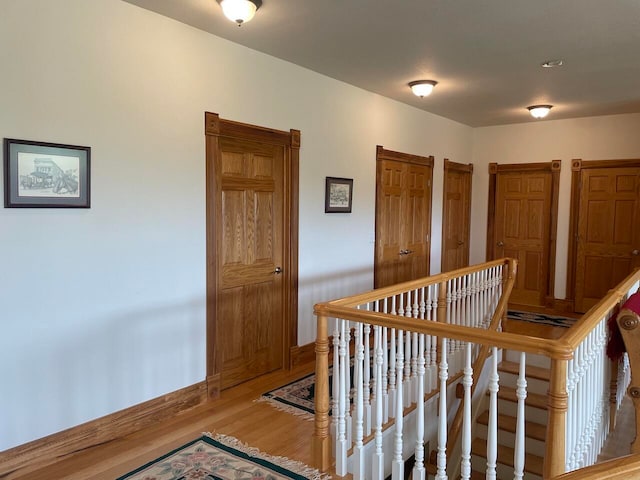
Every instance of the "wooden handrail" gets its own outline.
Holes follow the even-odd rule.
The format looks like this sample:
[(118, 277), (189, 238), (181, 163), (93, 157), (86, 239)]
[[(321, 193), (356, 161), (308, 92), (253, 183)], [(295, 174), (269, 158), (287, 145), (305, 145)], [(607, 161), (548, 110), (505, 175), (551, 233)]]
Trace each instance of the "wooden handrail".
[(434, 322), (429, 322), (388, 314), (355, 309), (327, 304), (318, 304), (315, 308), (315, 315), (337, 318), (404, 330), (412, 332), (444, 337), (457, 340), (470, 341), (474, 343), (544, 355), (552, 358), (563, 359), (572, 359), (573, 352), (565, 342), (549, 340), (507, 332), (491, 332), (478, 328)]
[(627, 480), (640, 478), (640, 454), (633, 454), (600, 463), (556, 476), (552, 477), (552, 480)]
[(623, 282), (617, 285), (615, 289), (609, 290), (608, 294), (595, 305), (576, 322), (559, 340), (567, 344), (573, 352), (576, 348), (603, 317), (620, 302), (622, 298), (633, 286), (636, 282), (640, 281), (640, 268), (633, 271)]
[(509, 269), (515, 269), (516, 262), (514, 259), (503, 258), (483, 263), (448, 272), (439, 274), (381, 288), (320, 304), (325, 305), (348, 307), (355, 307), (362, 304), (376, 301), (381, 298), (397, 295), (407, 291), (431, 285), (442, 283), (454, 278), (456, 278), (493, 267), (501, 266), (506, 264), (510, 265)]

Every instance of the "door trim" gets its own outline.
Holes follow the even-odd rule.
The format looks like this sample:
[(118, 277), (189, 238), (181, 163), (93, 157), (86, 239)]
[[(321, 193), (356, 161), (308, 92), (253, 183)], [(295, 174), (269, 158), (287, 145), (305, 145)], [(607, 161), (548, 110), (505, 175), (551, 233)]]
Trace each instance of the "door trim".
[(614, 168), (640, 168), (640, 159), (595, 160), (572, 159), (572, 164), (570, 210), (567, 261), (568, 262), (567, 269), (566, 300), (571, 302), (572, 310), (575, 311), (575, 306), (577, 254), (577, 239), (579, 219), (582, 176), (582, 172), (587, 169)]
[[(470, 175), (469, 190), (469, 199), (468, 218), (471, 219), (472, 188), (473, 170), (473, 163), (464, 164), (451, 161), (445, 157), (444, 162), (443, 191), (442, 228), (441, 263), (441, 272), (446, 249), (445, 232), (445, 222), (448, 217), (447, 215), (448, 211), (446, 196), (447, 192), (446, 189), (449, 172), (453, 171), (471, 174)], [(467, 251), (466, 253), (467, 267), (469, 263), (470, 237), (471, 225), (467, 225), (466, 237), (465, 239)]]
[(551, 194), (551, 212), (549, 230), (547, 292), (544, 292), (546, 306), (553, 308), (555, 301), (554, 295), (557, 234), (559, 186), (560, 180), (561, 160), (554, 160), (550, 162), (527, 163), (521, 164), (507, 164), (489, 163), (489, 193), (487, 227), (487, 233), (486, 256), (487, 260), (495, 258), (495, 240), (494, 236), (495, 224), (497, 177), (497, 173), (520, 172), (551, 172), (552, 177)]
[(216, 258), (219, 258), (219, 247), (216, 237), (215, 226), (221, 224), (220, 209), (216, 202), (221, 187), (216, 181), (216, 173), (213, 166), (219, 154), (218, 141), (220, 137), (234, 138), (284, 146), (284, 210), (283, 214), (284, 240), (283, 282), (284, 288), (283, 310), (284, 318), (283, 365), (287, 368), (291, 368), (291, 351), (297, 344), (298, 314), (298, 229), (299, 219), (298, 208), (299, 186), (299, 154), (301, 134), (299, 130), (292, 129), (288, 132), (222, 119), (217, 113), (205, 112), (206, 162), (206, 247), (207, 254), (206, 279), (207, 306), (206, 311), (206, 367), (207, 389), (210, 398), (219, 396), (220, 390), (220, 362), (216, 348), (216, 300), (218, 292)]
[(427, 272), (430, 272), (432, 233), (433, 189), (433, 168), (435, 161), (434, 156), (428, 156), (428, 157), (405, 153), (386, 149), (380, 145), (376, 145), (376, 189), (375, 212), (375, 225), (374, 268), (374, 288), (378, 288), (380, 273), (380, 268), (378, 260), (378, 244), (380, 224), (379, 223), (379, 203), (378, 198), (379, 194), (378, 189), (379, 180), (378, 175), (378, 167), (379, 163), (386, 160), (424, 166), (430, 168), (431, 177), (429, 179), (431, 192), (429, 212), (427, 220), (429, 227), (429, 247), (427, 250)]

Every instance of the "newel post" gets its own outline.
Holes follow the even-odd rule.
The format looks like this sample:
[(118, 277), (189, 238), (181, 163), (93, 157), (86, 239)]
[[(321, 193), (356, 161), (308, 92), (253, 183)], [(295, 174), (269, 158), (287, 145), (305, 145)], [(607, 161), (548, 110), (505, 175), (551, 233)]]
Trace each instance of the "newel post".
[(330, 468), (331, 462), (331, 440), (329, 430), (329, 383), (328, 360), (329, 347), (328, 334), (328, 318), (320, 313), (317, 317), (317, 333), (315, 351), (316, 355), (315, 378), (315, 397), (314, 401), (315, 409), (314, 432), (311, 445), (313, 466), (323, 472), (325, 472)]
[(544, 462), (544, 478), (552, 478), (565, 472), (566, 458), (566, 421), (568, 406), (567, 379), (567, 373), (568, 361), (565, 359), (552, 359), (551, 363), (550, 382), (548, 394), (548, 422), (546, 436), (546, 448)]

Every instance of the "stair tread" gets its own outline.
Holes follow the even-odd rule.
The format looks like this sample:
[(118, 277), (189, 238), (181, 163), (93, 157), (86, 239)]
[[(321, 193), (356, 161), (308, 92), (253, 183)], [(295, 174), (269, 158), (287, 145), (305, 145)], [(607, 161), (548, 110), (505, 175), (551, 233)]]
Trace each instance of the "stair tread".
[[(547, 396), (545, 395), (527, 392), (527, 396), (525, 400), (525, 404), (534, 407), (543, 409), (547, 409)], [(513, 402), (517, 402), (516, 389), (509, 387), (504, 386), (500, 386), (498, 393), (498, 398), (509, 401)]]
[[(543, 468), (543, 458), (539, 456), (527, 453), (525, 453), (525, 471), (542, 476)], [(514, 463), (513, 459), (514, 455), (514, 449), (503, 445), (498, 445), (497, 462), (501, 464), (513, 467)], [(472, 443), (472, 453), (481, 457), (486, 458), (486, 440), (477, 437)]]
[[(546, 381), (550, 381), (550, 370), (546, 368), (526, 365), (526, 377), (528, 377)], [(503, 372), (510, 373), (517, 375), (519, 374), (519, 364), (515, 362), (507, 361), (502, 361), (498, 366), (498, 370)]]
[[(525, 421), (525, 428), (526, 436), (536, 440), (545, 441), (546, 435), (546, 425), (544, 425), (530, 421)], [(498, 414), (498, 429), (514, 433), (516, 432), (517, 419), (513, 416), (502, 414)], [(484, 425), (488, 425), (489, 416), (489, 412), (485, 410), (478, 418), (477, 422)]]

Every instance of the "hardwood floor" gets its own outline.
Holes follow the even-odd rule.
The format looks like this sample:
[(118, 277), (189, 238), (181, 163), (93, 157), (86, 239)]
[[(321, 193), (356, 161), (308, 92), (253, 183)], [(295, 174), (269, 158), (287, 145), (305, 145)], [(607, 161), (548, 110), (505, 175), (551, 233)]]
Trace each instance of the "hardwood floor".
[(277, 410), (266, 403), (255, 403), (262, 393), (302, 377), (313, 371), (314, 363), (308, 363), (295, 368), (290, 372), (276, 372), (223, 391), (220, 398), (184, 412), (169, 420), (114, 441), (78, 452), (47, 467), (36, 466), (13, 472), (4, 472), (0, 464), (0, 480), (24, 479), (35, 480), (112, 480), (200, 436), (202, 432), (220, 433), (233, 436), (269, 454), (283, 456), (311, 464), (310, 444), (313, 431), (313, 422)]

